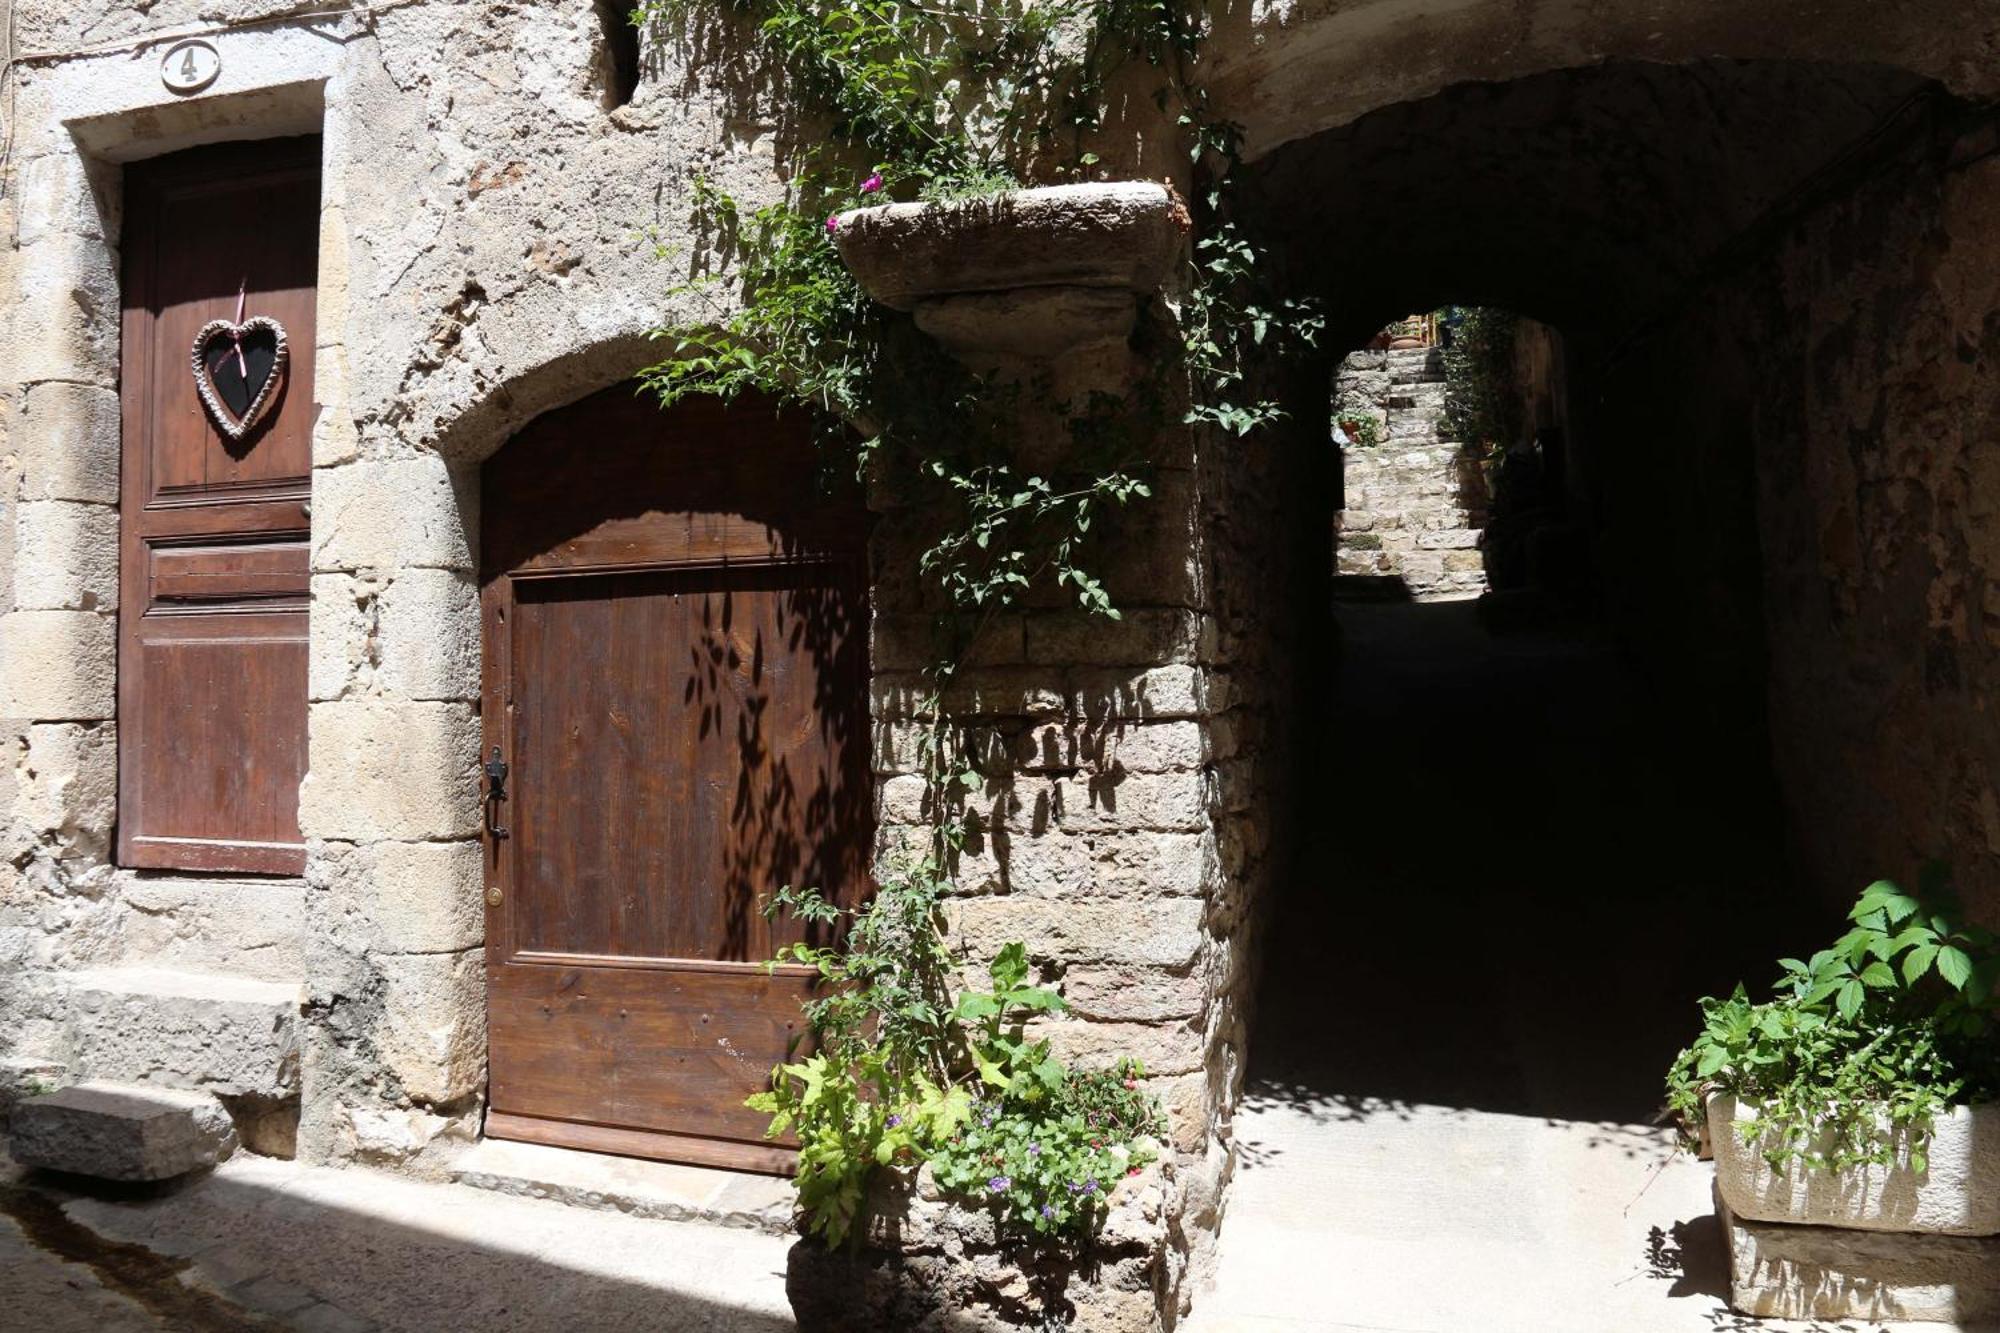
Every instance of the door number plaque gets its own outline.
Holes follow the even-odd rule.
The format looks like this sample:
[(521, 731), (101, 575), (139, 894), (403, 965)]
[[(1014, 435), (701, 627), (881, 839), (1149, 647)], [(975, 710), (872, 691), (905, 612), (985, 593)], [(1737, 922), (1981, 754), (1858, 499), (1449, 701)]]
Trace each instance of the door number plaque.
[(220, 73), (220, 58), (217, 49), (208, 40), (188, 39), (173, 44), (162, 57), (161, 74), (163, 82), (170, 91), (180, 94), (191, 94), (202, 90), (214, 82)]

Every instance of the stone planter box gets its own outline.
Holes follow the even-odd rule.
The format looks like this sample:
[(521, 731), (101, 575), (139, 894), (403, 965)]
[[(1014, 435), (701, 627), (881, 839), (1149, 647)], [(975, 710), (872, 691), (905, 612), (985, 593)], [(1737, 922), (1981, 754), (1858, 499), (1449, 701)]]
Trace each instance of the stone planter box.
[(1744, 1221), (1800, 1224), (1870, 1231), (1969, 1236), (2000, 1235), (2000, 1103), (1956, 1108), (1936, 1119), (1928, 1152), (1928, 1170), (1920, 1175), (1905, 1166), (1862, 1166), (1839, 1172), (1810, 1170), (1795, 1159), (1781, 1173), (1770, 1168), (1757, 1143), (1745, 1143), (1736, 1128), (1739, 1109), (1734, 1097), (1718, 1094), (1708, 1100), (1708, 1114), (1718, 1190), (1731, 1213)]
[(1174, 1284), (1181, 1267), (1171, 1253), (1167, 1218), (1179, 1212), (1174, 1183), (1165, 1165), (1156, 1163), (1114, 1188), (1106, 1221), (1093, 1242), (1080, 1251), (1030, 1250), (1000, 1245), (991, 1214), (941, 1197), (928, 1169), (879, 1171), (869, 1194), (866, 1225), (858, 1241), (832, 1251), (816, 1240), (800, 1240), (787, 1257), (787, 1290), (799, 1327), (821, 1333), (995, 1333), (1060, 1326), (1099, 1333), (1153, 1333), (1166, 1325), (1161, 1312), (1179, 1300)]
[(1159, 286), (1180, 251), (1190, 225), (1185, 210), (1162, 185), (1148, 181), (1046, 187), (945, 204), (899, 203), (856, 209), (839, 215), (834, 241), (842, 259), (872, 298), (895, 309), (910, 310), (937, 298), (1045, 287), (1105, 288), (1148, 293)]

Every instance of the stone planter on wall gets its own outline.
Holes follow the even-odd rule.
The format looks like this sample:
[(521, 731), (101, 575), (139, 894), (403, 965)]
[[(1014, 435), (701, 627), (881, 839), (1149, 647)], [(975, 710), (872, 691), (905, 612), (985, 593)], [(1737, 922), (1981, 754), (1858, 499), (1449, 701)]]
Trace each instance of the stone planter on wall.
[[(919, 327), (978, 369), (1022, 361), (1047, 364), (1093, 346), (1122, 352), (1135, 324), (1140, 301), (1161, 286), (1182, 250), (1191, 224), (1185, 208), (1166, 187), (1149, 181), (1044, 187), (946, 204), (898, 203), (851, 210), (837, 217), (835, 244), (843, 261), (873, 299), (891, 308), (912, 312)], [(1082, 364), (1083, 373), (1117, 378), (1124, 367)]]
[[(1795, 1161), (1776, 1171), (1737, 1130), (1738, 1105), (1733, 1097), (1717, 1094), (1707, 1103), (1718, 1205), (1730, 1239), (1731, 1306), (1758, 1317), (1976, 1322), (2000, 1318), (2000, 1105), (1957, 1107), (1936, 1119), (1923, 1173), (1902, 1165), (1814, 1171)], [(1897, 1142), (1899, 1159), (1908, 1143)]]

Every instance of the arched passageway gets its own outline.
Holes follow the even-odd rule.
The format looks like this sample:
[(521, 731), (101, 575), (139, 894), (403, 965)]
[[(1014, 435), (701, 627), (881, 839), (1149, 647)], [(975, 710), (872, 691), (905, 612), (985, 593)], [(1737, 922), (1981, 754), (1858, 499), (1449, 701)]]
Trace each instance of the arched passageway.
[[(1527, 1328), (1707, 1329), (1722, 1296), (1721, 1239), (1699, 1177), (1663, 1168), (1659, 1076), (1696, 1024), (1695, 998), (1767, 976), (1777, 955), (1816, 948), (1859, 885), (1944, 854), (1985, 916), (2000, 914), (2000, 824), (1983, 792), (2000, 737), (1986, 720), (1985, 514), (1997, 492), (1975, 447), (1993, 423), (2000, 179), (1988, 158), (1992, 115), (1890, 68), (1717, 61), (1681, 66), (1617, 63), (1449, 90), (1286, 146), (1257, 165), (1255, 211), (1295, 290), (1324, 300), (1336, 356), (1401, 314), (1455, 301), (1508, 306), (1561, 331), (1564, 393), (1554, 505), (1523, 588), (1450, 604), (1347, 607), (1329, 616), (1329, 569), (1308, 569), (1284, 609), (1301, 727), (1280, 809), (1286, 852), (1263, 912), (1265, 950), (1219, 1285), (1208, 1315), (1404, 1328)], [(1288, 514), (1300, 531), (1326, 533), (1341, 502), (1320, 451), (1301, 471)], [(1324, 1274), (1312, 1306), (1273, 1306), (1269, 1269), (1309, 1258)], [(1333, 426), (1321, 397), (1295, 396), (1296, 448), (1305, 456)]]

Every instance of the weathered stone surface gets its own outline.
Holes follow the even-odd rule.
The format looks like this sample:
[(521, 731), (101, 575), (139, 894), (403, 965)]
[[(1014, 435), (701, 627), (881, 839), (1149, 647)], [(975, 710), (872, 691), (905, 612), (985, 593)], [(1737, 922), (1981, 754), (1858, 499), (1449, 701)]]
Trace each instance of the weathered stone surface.
[(481, 843), (474, 841), (446, 842), (314, 843), (309, 852), (307, 877), (315, 895), (315, 933), (351, 952), (434, 953), (479, 947), (485, 937)]
[(383, 979), (381, 1020), (373, 1035), (382, 1070), (395, 1077), (410, 1097), (435, 1105), (453, 1102), (481, 1089), (485, 1074), (485, 981), (482, 955), (477, 949), (453, 953), (378, 956), (373, 963)]
[(467, 703), (345, 699), (313, 704), (308, 715), (310, 770), (301, 785), (300, 823), (307, 837), (357, 842), (390, 839), (472, 838), (478, 832), (477, 760), (480, 730), (478, 718)]
[(61, 500), (24, 502), (16, 512), (18, 549), (28, 557), (19, 563), (15, 584), (17, 606), (25, 610), (63, 610), (108, 611), (116, 608), (118, 597), (118, 512), (106, 506)]
[(1907, 1164), (1913, 1138), (1907, 1131), (1886, 1135), (1901, 1164), (1891, 1167), (1868, 1165), (1833, 1171), (1811, 1169), (1794, 1157), (1783, 1171), (1774, 1170), (1763, 1154), (1761, 1139), (1746, 1143), (1740, 1130), (1742, 1111), (1735, 1098), (1719, 1094), (1709, 1099), (1708, 1111), (1718, 1190), (1734, 1215), (1746, 1221), (1791, 1223), (1882, 1231), (1984, 1236), (2000, 1234), (2000, 1104), (1955, 1107), (1935, 1119), (1927, 1149), (1927, 1170), (1920, 1174)]
[(1963, 1327), (1981, 1326), (2000, 1316), (2000, 1239), (1858, 1230), (1849, 1228), (1744, 1221), (1718, 1202), (1730, 1241), (1731, 1307), (1751, 1316), (1816, 1320), (1904, 1320), (1949, 1323)]
[(1000, 896), (956, 899), (947, 908), (951, 926), (980, 957), (990, 957), (1009, 940), (1024, 940), (1031, 957), (1069, 962), (1097, 961), (1184, 969), (1192, 964), (1200, 947), (1204, 904), (1199, 898), (1166, 898), (1144, 901), (1082, 902), (1057, 899)]
[(152, 968), (113, 968), (67, 974), (70, 1025), (76, 1067), (86, 1078), (285, 1099), (298, 1089), (297, 1036), (298, 984), (249, 980), (233, 976)]
[(421, 457), (382, 461), (364, 459), (334, 467), (316, 469), (314, 478), (313, 567), (319, 572), (361, 569), (436, 568), (466, 570), (472, 566), (465, 514), (468, 508), (454, 486), (471, 486), (470, 481), (454, 481), (443, 459), (429, 453)]
[(1046, 187), (954, 204), (904, 203), (852, 210), (841, 215), (834, 239), (844, 261), (873, 298), (898, 309), (910, 309), (926, 298), (1039, 287), (1123, 288), (1136, 293), (1157, 289), (1183, 244), (1188, 225), (1185, 212), (1162, 186), (1147, 181)]
[(62, 382), (32, 384), (21, 398), (21, 413), (10, 435), (20, 456), (22, 499), (27, 500), (65, 500), (111, 505), (118, 501), (120, 457), (120, 413), (117, 393), (113, 388)]
[(10, 1154), (24, 1165), (119, 1181), (154, 1181), (177, 1177), (227, 1159), (238, 1143), (228, 1112), (210, 1095), (155, 1087), (95, 1081), (24, 1101), (15, 1109), (10, 1126)]
[(927, 1170), (877, 1173), (857, 1229), (861, 1243), (834, 1252), (811, 1240), (794, 1245), (787, 1266), (787, 1290), (801, 1328), (837, 1333), (869, 1333), (889, 1329), (926, 1333), (970, 1333), (1030, 1327), (1065, 1327), (1112, 1333), (1154, 1333), (1172, 1303), (1167, 1280), (1168, 1219), (1180, 1211), (1179, 1186), (1158, 1164), (1118, 1183), (1103, 1227), (1081, 1253), (1000, 1246), (990, 1214), (942, 1199)]
[(298, 880), (200, 878), (119, 873), (114, 896), (122, 909), (117, 928), (120, 965), (186, 972), (222, 973), (258, 981), (293, 983), (303, 975), (304, 885)]
[(22, 610), (0, 617), (0, 716), (48, 721), (109, 719), (114, 713), (115, 655), (115, 621), (107, 615), (84, 611)]
[(107, 853), (116, 804), (116, 735), (112, 723), (44, 723), (28, 726), (15, 765), (15, 814), (38, 843), (60, 859), (100, 859)]
[(795, 1186), (788, 1179), (489, 1139), (454, 1159), (450, 1177), (458, 1183), (514, 1196), (550, 1199), (580, 1207), (621, 1212), (631, 1216), (702, 1222), (778, 1235), (792, 1235), (797, 1196)]

